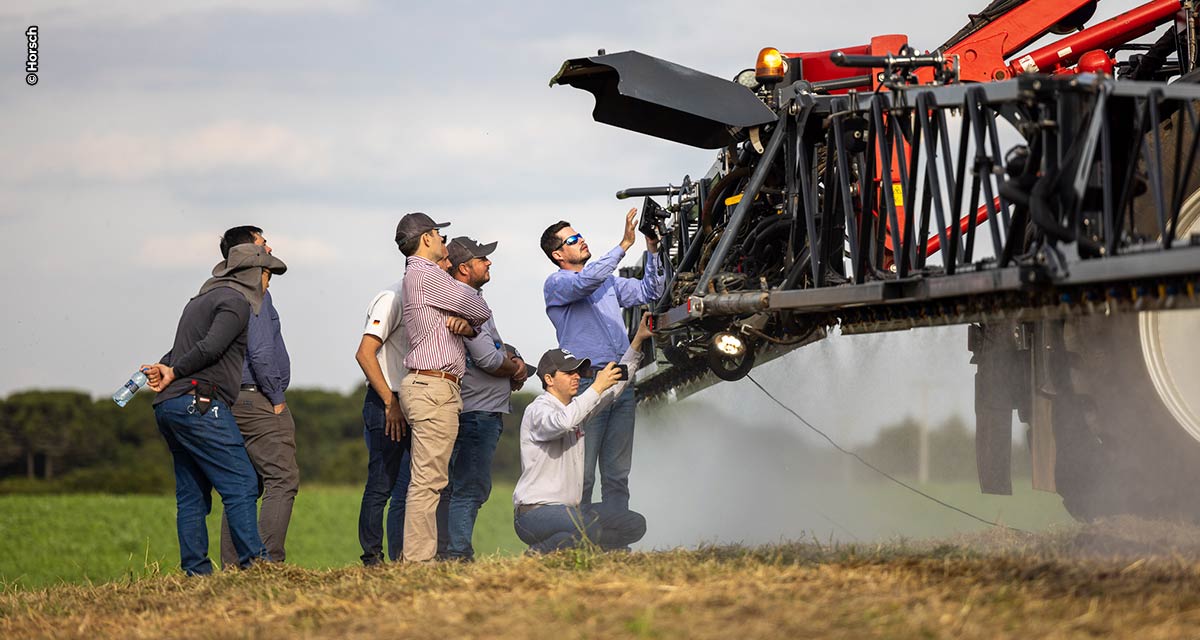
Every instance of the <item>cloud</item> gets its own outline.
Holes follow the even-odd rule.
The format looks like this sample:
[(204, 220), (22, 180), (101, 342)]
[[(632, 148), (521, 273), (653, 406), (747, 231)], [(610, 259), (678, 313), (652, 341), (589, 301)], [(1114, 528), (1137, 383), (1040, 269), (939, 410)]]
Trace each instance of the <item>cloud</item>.
[(42, 0), (36, 3), (11, 3), (0, 5), (0, 22), (27, 22), (31, 24), (42, 22), (42, 26), (48, 26), (46, 18), (52, 18), (53, 27), (146, 26), (199, 14), (238, 11), (255, 14), (289, 14), (319, 12), (350, 13), (357, 12), (370, 4), (366, 1), (350, 0), (259, 0), (253, 4), (237, 0), (182, 0), (150, 3), (139, 0), (115, 0), (99, 3), (86, 0)]
[(42, 166), (28, 168), (29, 175), (64, 170), (90, 180), (134, 182), (176, 176), (188, 177), (206, 173), (257, 172), (303, 179), (322, 179), (330, 174), (329, 154), (322, 137), (302, 134), (280, 124), (226, 120), (203, 125), (172, 135), (124, 131), (88, 132), (73, 140), (59, 141), (45, 153), (30, 159)]
[[(201, 232), (186, 232), (173, 234), (154, 234), (142, 238), (134, 261), (136, 265), (144, 267), (190, 269), (198, 267), (212, 267), (219, 259), (218, 246), (220, 239), (219, 233)], [(290, 264), (318, 265), (335, 263), (339, 256), (338, 250), (329, 242), (321, 238), (291, 234), (277, 234), (267, 230), (267, 239), (273, 251)]]
[(219, 261), (220, 256), (218, 249), (220, 237), (209, 233), (199, 232), (189, 232), (176, 234), (155, 234), (146, 236), (142, 239), (134, 261), (139, 266), (160, 269), (166, 268), (177, 269), (191, 269), (197, 267), (211, 267)]
[(272, 249), (284, 262), (311, 265), (326, 265), (336, 263), (339, 258), (339, 252), (333, 245), (325, 240), (318, 238), (276, 234), (270, 234), (267, 238)]

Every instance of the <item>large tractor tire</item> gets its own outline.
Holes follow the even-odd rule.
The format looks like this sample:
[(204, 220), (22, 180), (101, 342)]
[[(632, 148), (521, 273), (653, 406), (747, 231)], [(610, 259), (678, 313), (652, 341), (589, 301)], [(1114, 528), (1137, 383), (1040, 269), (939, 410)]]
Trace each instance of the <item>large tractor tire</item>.
[[(1200, 521), (1200, 310), (1187, 309), (1091, 316), (1070, 320), (1063, 326), (1064, 355), (1053, 362), (1065, 387), (1052, 399), (1056, 448), (1055, 481), (1066, 508), (1075, 518), (1086, 519), (1121, 514)], [(1184, 199), (1177, 235), (1185, 244), (1190, 234), (1200, 234), (1200, 162), (1188, 177), (1189, 196)], [(1158, 134), (1164, 145), (1163, 159), (1169, 162), (1174, 158), (1175, 127), (1187, 122), (1185, 114), (1177, 114)], [(1135, 204), (1135, 216), (1142, 229), (1157, 228), (1152, 199), (1142, 196)], [(1184, 144), (1190, 146), (1192, 131), (1184, 136)]]

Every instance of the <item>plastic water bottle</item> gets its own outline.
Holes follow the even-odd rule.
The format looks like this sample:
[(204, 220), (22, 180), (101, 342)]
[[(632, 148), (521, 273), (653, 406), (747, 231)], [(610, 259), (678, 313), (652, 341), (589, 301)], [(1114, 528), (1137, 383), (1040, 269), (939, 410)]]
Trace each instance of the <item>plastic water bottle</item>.
[(118, 406), (123, 407), (129, 402), (139, 389), (146, 385), (149, 380), (143, 371), (137, 370), (127, 382), (112, 395), (112, 399)]

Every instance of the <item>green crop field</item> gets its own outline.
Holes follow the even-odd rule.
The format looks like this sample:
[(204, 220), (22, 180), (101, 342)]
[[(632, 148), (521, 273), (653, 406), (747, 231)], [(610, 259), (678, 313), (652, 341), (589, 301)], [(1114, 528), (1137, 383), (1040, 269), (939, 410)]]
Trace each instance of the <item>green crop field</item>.
[[(78, 494), (0, 496), (0, 579), (2, 583), (22, 590), (63, 583), (101, 583), (177, 571), (179, 556), (174, 521), (174, 496)], [(288, 563), (315, 570), (356, 565), (361, 551), (356, 537), (361, 488), (337, 486), (304, 486), (298, 495), (288, 537)], [(841, 498), (846, 501), (836, 520), (850, 531), (891, 530), (907, 538), (920, 538), (988, 528), (888, 483), (868, 483), (856, 486)], [(949, 483), (922, 486), (932, 495), (1008, 525), (1033, 531), (1070, 520), (1056, 495), (1020, 488), (1012, 497), (982, 496), (972, 483)], [(477, 554), (508, 556), (521, 553), (525, 548), (513, 532), (511, 510), (512, 485), (498, 484), (480, 513), (473, 541)], [(219, 558), (219, 499), (209, 520), (211, 558)]]
[[(0, 496), (0, 565), (0, 581), (19, 588), (41, 587), (59, 583), (104, 582), (176, 571), (179, 560), (174, 518), (175, 496), (77, 494), (73, 495)], [(361, 552), (356, 535), (361, 489), (354, 487), (305, 487), (298, 493), (287, 541), (288, 562), (305, 568), (322, 569), (357, 564)], [(478, 554), (512, 555), (525, 549), (512, 529), (511, 486), (498, 485), (480, 513), (473, 541)], [(213, 515), (209, 516), (210, 557), (219, 558), (220, 505), (216, 498)]]

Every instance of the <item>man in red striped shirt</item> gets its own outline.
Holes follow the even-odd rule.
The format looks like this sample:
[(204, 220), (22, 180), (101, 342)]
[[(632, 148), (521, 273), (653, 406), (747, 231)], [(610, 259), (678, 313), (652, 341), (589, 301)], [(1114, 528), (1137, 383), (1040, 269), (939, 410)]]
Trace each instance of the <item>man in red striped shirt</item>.
[(436, 511), (442, 489), (447, 485), (449, 461), (458, 431), (459, 415), (462, 408), (460, 381), (465, 372), (466, 348), (458, 335), (469, 326), (476, 329), (491, 317), (491, 310), (477, 291), (468, 291), (436, 264), (448, 255), (445, 237), (438, 231), (450, 223), (436, 223), (423, 212), (404, 215), (397, 229), (397, 241), (407, 261), (403, 287), (403, 321), (408, 331), (411, 350), (405, 360), (409, 373), (402, 382), (399, 393), (402, 409), (411, 429), (411, 476), (406, 503), (403, 558), (407, 561), (429, 562), (435, 556), (437, 544)]

